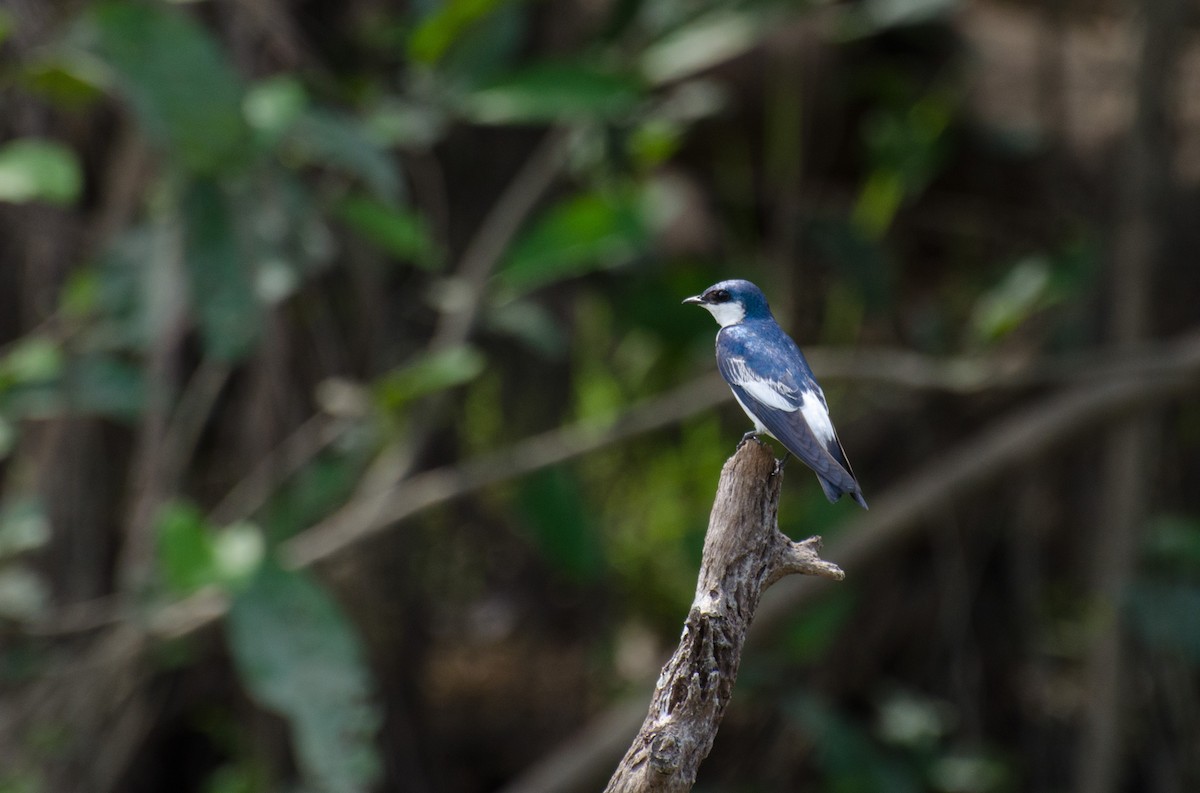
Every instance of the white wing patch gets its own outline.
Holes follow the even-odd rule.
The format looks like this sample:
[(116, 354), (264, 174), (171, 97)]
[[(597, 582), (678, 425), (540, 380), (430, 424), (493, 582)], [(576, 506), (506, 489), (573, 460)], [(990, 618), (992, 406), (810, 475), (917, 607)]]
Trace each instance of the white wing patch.
[[(778, 381), (765, 379), (757, 376), (752, 372), (743, 358), (730, 358), (727, 362), (731, 381), (745, 390), (750, 397), (766, 406), (787, 412), (793, 412), (803, 407), (796, 402), (797, 394), (796, 390)], [(807, 393), (804, 404), (807, 405)], [(826, 425), (828, 420), (826, 415)]]
[(808, 391), (803, 394), (800, 410), (809, 427), (817, 437), (824, 445), (828, 445), (836, 436), (826, 408), (821, 399), (815, 391)]

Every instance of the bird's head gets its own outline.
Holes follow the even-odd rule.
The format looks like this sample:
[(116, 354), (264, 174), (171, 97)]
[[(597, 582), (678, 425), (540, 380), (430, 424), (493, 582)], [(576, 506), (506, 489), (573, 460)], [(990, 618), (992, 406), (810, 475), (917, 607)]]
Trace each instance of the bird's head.
[(746, 319), (764, 319), (772, 316), (765, 297), (761, 290), (751, 282), (739, 279), (721, 281), (713, 285), (700, 294), (684, 299), (682, 303), (699, 305), (708, 310), (722, 327), (737, 324)]

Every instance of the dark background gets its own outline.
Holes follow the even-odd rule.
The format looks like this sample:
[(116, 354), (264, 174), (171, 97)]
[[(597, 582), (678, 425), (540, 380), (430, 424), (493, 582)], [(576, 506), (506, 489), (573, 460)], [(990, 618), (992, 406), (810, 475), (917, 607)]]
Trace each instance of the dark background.
[(1200, 16), (1191, 2), (877, 0), (849, 3), (576, 0), (77, 2), (9, 0), (0, 5), (0, 792), (596, 791), (625, 747), (689, 605), (716, 476), (749, 424), (714, 374), (712, 318), (679, 300), (727, 276), (754, 279), (811, 359), (872, 511), (828, 502), (800, 465), (788, 467), (779, 523), (794, 538), (820, 533), (845, 582), (781, 581), (764, 601), (720, 735), (696, 785), (699, 791), (1181, 792), (1200, 789)]

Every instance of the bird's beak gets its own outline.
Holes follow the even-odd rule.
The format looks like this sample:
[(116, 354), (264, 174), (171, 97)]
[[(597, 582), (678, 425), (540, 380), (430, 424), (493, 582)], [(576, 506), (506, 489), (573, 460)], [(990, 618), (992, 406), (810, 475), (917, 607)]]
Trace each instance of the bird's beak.
[(685, 298), (682, 302), (682, 304), (695, 304), (700, 305), (704, 303), (702, 296), (698, 295)]

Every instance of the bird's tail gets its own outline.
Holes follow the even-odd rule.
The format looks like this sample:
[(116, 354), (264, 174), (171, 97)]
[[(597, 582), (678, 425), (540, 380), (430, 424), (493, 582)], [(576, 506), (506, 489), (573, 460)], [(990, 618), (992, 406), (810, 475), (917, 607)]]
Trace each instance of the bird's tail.
[(835, 502), (843, 495), (849, 494), (852, 499), (864, 509), (870, 509), (857, 486), (857, 482), (853, 482), (852, 487), (844, 488), (822, 476), (818, 474), (818, 479), (826, 496), (830, 502)]

